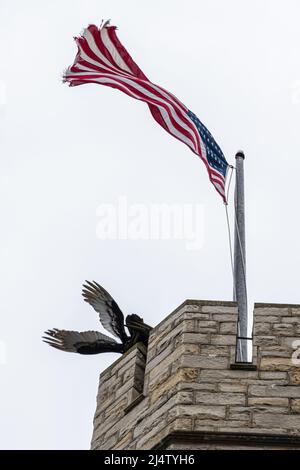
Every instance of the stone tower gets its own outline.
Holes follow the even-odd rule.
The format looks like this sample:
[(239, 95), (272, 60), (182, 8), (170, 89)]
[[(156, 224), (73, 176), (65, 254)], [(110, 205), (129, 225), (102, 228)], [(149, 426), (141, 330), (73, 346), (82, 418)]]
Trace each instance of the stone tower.
[(147, 352), (141, 344), (135, 346), (101, 374), (91, 449), (164, 449), (189, 450), (206, 449), (300, 449), (300, 367), (295, 344), (300, 338), (300, 305), (255, 304), (254, 321), (253, 364), (235, 364), (237, 320), (237, 306), (232, 302), (187, 300), (156, 327), (152, 330)]

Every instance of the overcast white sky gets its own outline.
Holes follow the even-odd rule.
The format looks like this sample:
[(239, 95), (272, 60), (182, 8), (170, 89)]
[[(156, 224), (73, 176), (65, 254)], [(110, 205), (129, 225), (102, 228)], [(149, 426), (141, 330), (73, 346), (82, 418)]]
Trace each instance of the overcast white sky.
[[(235, 152), (242, 147), (246, 154), (247, 250), (249, 301), (299, 303), (299, 267), (300, 77), (299, 28), (300, 5), (298, 0), (171, 0), (144, 2), (136, 0), (45, 0), (1, 0), (0, 128), (1, 156), (0, 189), (1, 221), (0, 418), (0, 447), (6, 449), (89, 449), (99, 373), (116, 359), (116, 355), (83, 356), (56, 351), (41, 342), (42, 331), (51, 327), (80, 330), (101, 329), (96, 313), (80, 299), (83, 279), (95, 279), (111, 292), (125, 313), (137, 313), (154, 326), (187, 298), (231, 300), (232, 286), (224, 208), (220, 197), (209, 182), (204, 165), (187, 147), (167, 134), (152, 118), (146, 105), (110, 88), (88, 85), (71, 89), (61, 83), (62, 70), (73, 62), (76, 48), (72, 38), (90, 23), (100, 24), (102, 18), (109, 18), (119, 27), (118, 36), (148, 77), (178, 96), (211, 130), (230, 163), (234, 163)], [(104, 203), (116, 207), (122, 195), (130, 205), (141, 204), (148, 208), (153, 204), (200, 204), (203, 211), (201, 226), (203, 241), (201, 250), (188, 250), (186, 240), (101, 240), (95, 235), (98, 223), (97, 208)]]

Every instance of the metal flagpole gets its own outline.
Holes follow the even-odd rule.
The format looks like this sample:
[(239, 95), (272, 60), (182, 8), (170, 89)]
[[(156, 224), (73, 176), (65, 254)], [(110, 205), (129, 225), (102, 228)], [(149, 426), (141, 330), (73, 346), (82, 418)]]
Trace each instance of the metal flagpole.
[(234, 289), (233, 300), (237, 302), (238, 306), (238, 328), (237, 351), (237, 362), (247, 362), (247, 335), (248, 315), (247, 298), (246, 275), (246, 260), (245, 237), (245, 211), (244, 188), (244, 161), (245, 157), (243, 151), (238, 151), (236, 155), (236, 173), (235, 196), (235, 217), (234, 246)]

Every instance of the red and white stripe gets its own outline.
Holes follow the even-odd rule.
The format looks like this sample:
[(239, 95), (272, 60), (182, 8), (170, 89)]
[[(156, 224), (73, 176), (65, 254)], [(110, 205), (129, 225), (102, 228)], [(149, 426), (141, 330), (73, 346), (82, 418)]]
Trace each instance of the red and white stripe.
[(206, 149), (196, 126), (187, 114), (188, 110), (176, 97), (161, 87), (150, 82), (120, 42), (116, 34), (116, 26), (106, 26), (99, 28), (94, 25), (90, 25), (83, 32), (81, 37), (75, 38), (78, 47), (78, 51), (73, 65), (67, 69), (64, 75), (64, 80), (72, 86), (76, 86), (86, 83), (96, 83), (116, 88), (134, 98), (147, 103), (154, 118), (166, 131), (190, 147), (192, 151), (200, 157), (205, 164), (211, 181), (226, 203), (225, 190), (225, 179), (222, 174), (210, 167), (206, 157)]

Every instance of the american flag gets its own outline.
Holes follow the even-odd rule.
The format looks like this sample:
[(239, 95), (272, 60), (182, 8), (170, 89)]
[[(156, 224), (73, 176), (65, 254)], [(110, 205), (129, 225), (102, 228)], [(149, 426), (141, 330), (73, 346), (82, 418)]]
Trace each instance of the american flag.
[(226, 204), (225, 186), (228, 164), (220, 148), (208, 130), (195, 114), (190, 110), (172, 94), (149, 80), (131, 57), (116, 35), (116, 26), (111, 26), (107, 22), (102, 26), (89, 25), (83, 32), (81, 36), (75, 38), (78, 47), (78, 51), (73, 65), (67, 69), (64, 75), (64, 81), (68, 82), (71, 87), (87, 83), (96, 83), (116, 88), (134, 98), (147, 103), (154, 119), (169, 133), (190, 147), (193, 152), (200, 157), (206, 166), (210, 180)]

